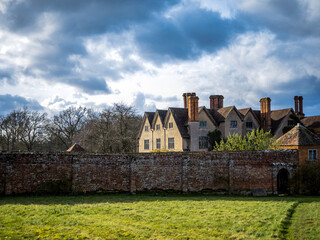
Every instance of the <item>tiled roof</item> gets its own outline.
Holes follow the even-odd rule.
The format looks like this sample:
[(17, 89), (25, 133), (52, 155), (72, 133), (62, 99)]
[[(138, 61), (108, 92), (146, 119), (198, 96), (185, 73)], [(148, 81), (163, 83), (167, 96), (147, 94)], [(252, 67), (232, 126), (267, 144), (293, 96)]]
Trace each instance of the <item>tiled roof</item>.
[(274, 134), (278, 129), (278, 128), (285, 117), (289, 114), (292, 109), (293, 108), (289, 108), (287, 109), (283, 109), (271, 111), (271, 133)]
[(302, 123), (307, 127), (313, 129), (318, 129), (320, 132), (320, 116), (309, 116), (311, 117), (306, 117), (301, 120)]
[(155, 113), (156, 112), (145, 112), (146, 115), (148, 119), (150, 124), (152, 123)]
[(76, 143), (68, 149), (67, 152), (85, 152), (85, 149), (80, 146), (80, 145)]
[(247, 115), (251, 108), (246, 108), (244, 109), (238, 109), (238, 112), (241, 114), (243, 118)]
[(277, 142), (278, 143), (283, 146), (309, 146), (320, 145), (320, 138), (314, 134), (309, 130), (305, 127), (300, 124), (299, 124), (293, 128), (285, 134), (278, 139)]
[(161, 121), (163, 125), (167, 112), (167, 110), (157, 110), (158, 113)]
[(172, 115), (178, 127), (178, 129), (182, 137), (185, 138), (189, 137), (188, 130), (187, 125), (188, 127), (188, 109), (184, 108), (169, 108), (169, 110), (171, 110)]

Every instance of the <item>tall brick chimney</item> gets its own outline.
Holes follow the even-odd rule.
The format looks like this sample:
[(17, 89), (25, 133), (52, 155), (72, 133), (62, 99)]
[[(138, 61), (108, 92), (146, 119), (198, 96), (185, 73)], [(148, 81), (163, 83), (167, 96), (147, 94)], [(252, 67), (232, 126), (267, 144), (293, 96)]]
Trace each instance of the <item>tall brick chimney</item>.
[(261, 115), (261, 128), (265, 131), (269, 131), (271, 128), (271, 100), (268, 96), (267, 98), (264, 98), (260, 99), (260, 103), (261, 109), (260, 111)]
[(198, 102), (199, 98), (197, 96), (193, 95), (192, 96), (188, 96), (188, 132), (190, 137), (189, 140), (189, 150), (192, 151), (199, 151), (199, 123)]
[(305, 116), (305, 114), (303, 112), (303, 97), (301, 96), (299, 96), (298, 100), (299, 98), (299, 116), (300, 118)]
[(224, 97), (221, 95), (212, 95), (208, 98), (210, 98), (210, 109), (219, 110), (217, 109), (223, 108), (223, 101)]
[(193, 93), (183, 93), (182, 97), (183, 95), (184, 104), (184, 108), (188, 108), (188, 97), (191, 96), (196, 96), (196, 93), (192, 92)]
[(298, 100), (299, 102), (299, 97), (298, 96), (294, 96), (295, 109), (295, 113), (298, 115), (299, 111), (299, 105)]
[(189, 96), (188, 97), (188, 121), (191, 122), (197, 122), (199, 121), (198, 106), (198, 102), (199, 98), (197, 96), (193, 95)]

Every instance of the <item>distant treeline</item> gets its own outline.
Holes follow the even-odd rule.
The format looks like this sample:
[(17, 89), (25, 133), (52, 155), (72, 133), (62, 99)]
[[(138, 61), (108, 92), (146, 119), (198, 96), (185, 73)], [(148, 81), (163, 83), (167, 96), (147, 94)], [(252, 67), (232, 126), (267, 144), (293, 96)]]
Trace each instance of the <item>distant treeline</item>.
[(50, 118), (46, 113), (41, 113), (37, 111), (32, 111), (25, 107), (21, 109), (15, 110), (4, 116), (0, 116), (0, 150), (5, 151), (41, 151), (46, 152), (65, 151), (75, 143), (79, 144), (89, 152), (112, 153), (131, 152), (135, 152), (137, 143), (136, 139), (142, 117), (138, 114), (134, 108), (121, 103), (116, 103), (111, 107), (104, 109), (100, 113), (84, 107), (71, 107)]

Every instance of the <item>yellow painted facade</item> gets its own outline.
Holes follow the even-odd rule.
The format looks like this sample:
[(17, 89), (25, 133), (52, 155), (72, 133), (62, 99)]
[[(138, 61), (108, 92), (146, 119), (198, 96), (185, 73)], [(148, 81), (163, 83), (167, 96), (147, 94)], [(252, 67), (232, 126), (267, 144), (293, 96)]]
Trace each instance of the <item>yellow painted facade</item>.
[[(169, 113), (170, 115), (167, 122), (166, 123), (166, 129), (164, 132), (166, 142), (165, 144), (166, 148), (165, 149), (169, 151), (183, 151), (183, 138), (182, 138), (177, 125), (171, 113)], [(169, 148), (169, 142), (168, 144), (169, 138), (174, 138), (174, 148)], [(171, 128), (169, 127), (170, 123), (172, 123), (173, 127)]]
[[(144, 118), (143, 125), (141, 126), (143, 126), (141, 130), (141, 134), (139, 140), (139, 152), (150, 152), (152, 149), (152, 134), (151, 125), (148, 119), (149, 118)], [(149, 148), (147, 149), (145, 149), (145, 140), (148, 140), (149, 142)], [(146, 126), (148, 129), (148, 131), (146, 131)]]

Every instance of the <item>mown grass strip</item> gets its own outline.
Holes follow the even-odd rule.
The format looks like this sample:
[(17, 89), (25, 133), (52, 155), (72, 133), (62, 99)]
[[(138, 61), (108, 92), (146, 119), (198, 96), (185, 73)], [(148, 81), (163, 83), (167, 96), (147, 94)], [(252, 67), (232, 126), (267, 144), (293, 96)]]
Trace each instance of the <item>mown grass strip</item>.
[(268, 197), (264, 198), (242, 197), (232, 197), (193, 195), (177, 195), (159, 196), (137, 195), (133, 196), (119, 195), (104, 195), (100, 196), (62, 197), (29, 197), (7, 198), (0, 199), (0, 239), (44, 239), (131, 239), (135, 238), (146, 239), (280, 239), (281, 224), (285, 225), (288, 215), (298, 199), (292, 198), (286, 198)]
[(292, 222), (292, 217), (296, 209), (299, 204), (299, 202), (294, 202), (288, 210), (284, 219), (281, 223), (280, 228), (280, 234), (279, 238), (282, 240), (286, 240), (287, 238), (288, 230)]

